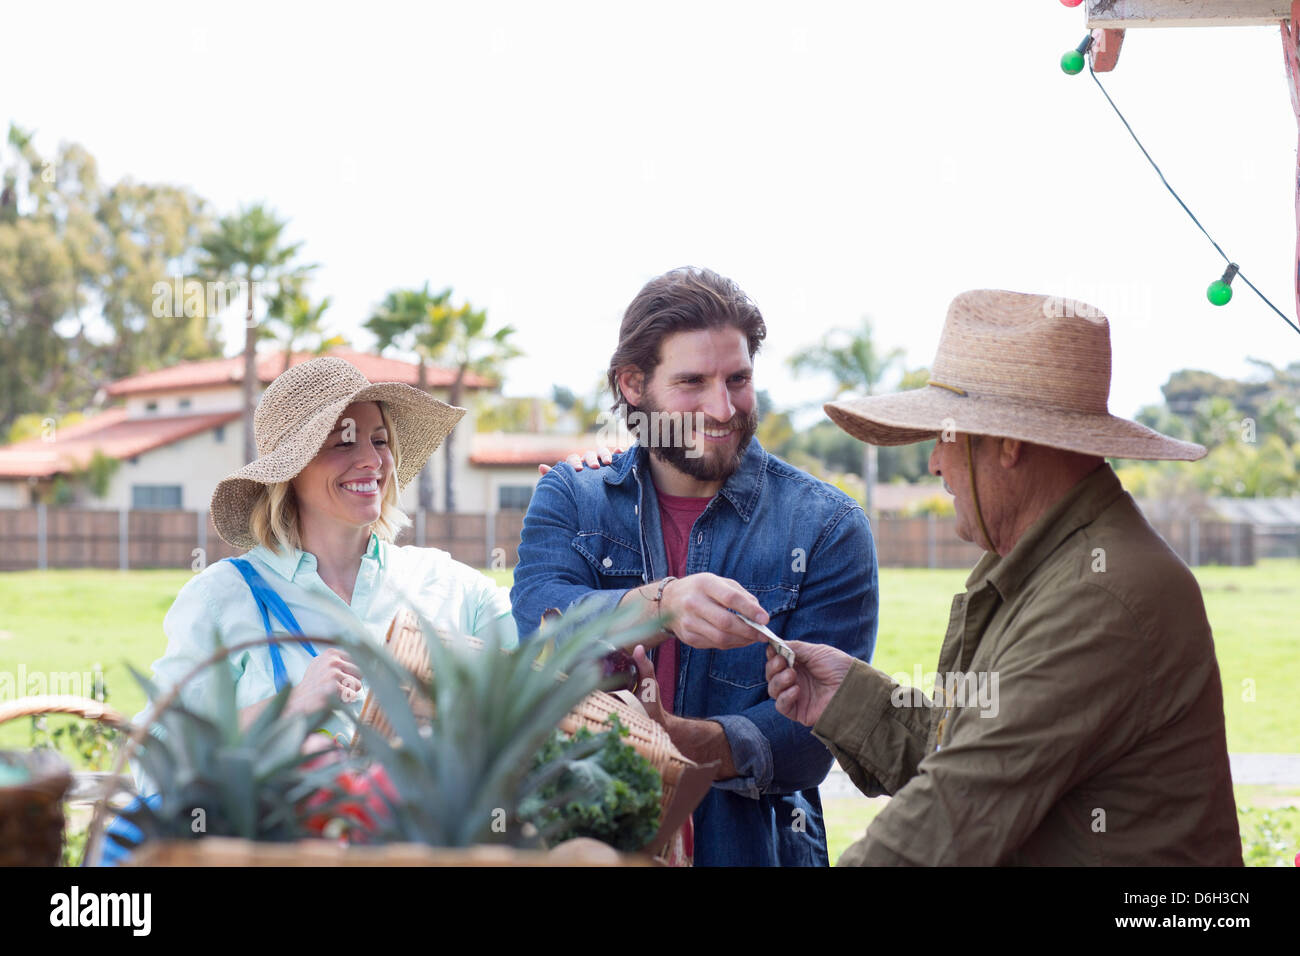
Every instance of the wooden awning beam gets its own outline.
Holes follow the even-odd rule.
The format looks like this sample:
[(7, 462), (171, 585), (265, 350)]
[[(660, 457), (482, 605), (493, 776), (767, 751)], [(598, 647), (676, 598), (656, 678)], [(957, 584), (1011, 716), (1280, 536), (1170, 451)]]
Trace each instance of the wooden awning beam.
[(1093, 29), (1124, 29), (1152, 27), (1242, 26), (1275, 25), (1291, 17), (1291, 0), (1087, 0), (1087, 26)]
[(1118, 60), (1125, 33), (1124, 29), (1095, 29), (1093, 33), (1094, 42), (1091, 48), (1092, 62), (1092, 67), (1095, 72), (1109, 72), (1114, 70)]
[[(1282, 24), (1281, 30), (1284, 59), (1293, 111), (1300, 127), (1300, 0), (1293, 0), (1290, 4), (1290, 22)], [(1297, 167), (1296, 207), (1297, 239), (1294, 276), (1295, 282), (1297, 316), (1300, 320), (1300, 152), (1298, 152)]]

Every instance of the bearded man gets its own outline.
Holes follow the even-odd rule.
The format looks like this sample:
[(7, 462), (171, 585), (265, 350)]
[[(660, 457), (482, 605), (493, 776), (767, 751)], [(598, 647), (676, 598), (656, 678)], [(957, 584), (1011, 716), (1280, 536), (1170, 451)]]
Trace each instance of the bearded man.
[(686, 268), (648, 281), (626, 310), (608, 372), (610, 388), (638, 442), (610, 467), (584, 470), (560, 463), (540, 480), (525, 518), (511, 600), (520, 635), (531, 635), (547, 612), (635, 606), (647, 619), (663, 613), (673, 622), (648, 655), (641, 647), (634, 654), (643, 680), (660, 690), (648, 707), (683, 753), (700, 763), (717, 763), (714, 785), (693, 815), (696, 865), (829, 865), (818, 787), (831, 767), (832, 755), (807, 729), (779, 715), (767, 692), (763, 646), (713, 649), (719, 641), (736, 642), (752, 631), (741, 614), (789, 639), (832, 647), (853, 659), (869, 661), (875, 643), (877, 608), (876, 556), (867, 518), (858, 504), (833, 487), (765, 452), (754, 437), (758, 421), (753, 359), (767, 333), (760, 310), (732, 281), (708, 270)]

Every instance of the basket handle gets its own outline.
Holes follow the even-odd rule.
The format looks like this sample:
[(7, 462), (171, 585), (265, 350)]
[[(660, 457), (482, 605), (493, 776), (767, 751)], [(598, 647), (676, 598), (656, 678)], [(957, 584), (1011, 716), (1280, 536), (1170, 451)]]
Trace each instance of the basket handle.
[(54, 713), (74, 715), (119, 728), (130, 727), (129, 723), (118, 712), (101, 701), (73, 695), (35, 695), (0, 704), (0, 724), (23, 717)]

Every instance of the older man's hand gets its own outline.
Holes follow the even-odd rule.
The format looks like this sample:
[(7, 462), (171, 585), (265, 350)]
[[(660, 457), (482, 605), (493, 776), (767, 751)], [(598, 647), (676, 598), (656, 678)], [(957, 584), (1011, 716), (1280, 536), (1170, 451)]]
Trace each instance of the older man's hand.
[(795, 652), (796, 664), (793, 668), (770, 646), (766, 668), (769, 694), (774, 700), (779, 713), (797, 722), (811, 727), (817, 722), (852, 666), (854, 658), (832, 646), (798, 641), (791, 641), (790, 645)]

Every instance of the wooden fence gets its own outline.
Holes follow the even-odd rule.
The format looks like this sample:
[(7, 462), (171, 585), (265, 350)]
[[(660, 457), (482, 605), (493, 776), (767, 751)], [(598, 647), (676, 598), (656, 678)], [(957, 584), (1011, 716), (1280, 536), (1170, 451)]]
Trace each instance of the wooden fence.
[[(0, 510), (0, 571), (51, 568), (184, 568), (194, 570), (240, 552), (219, 537), (207, 511), (161, 510), (117, 510), (39, 507)], [(440, 548), (449, 552), (455, 559), (475, 567), (511, 568), (516, 562), (524, 512), (504, 511), (493, 514), (457, 514), (427, 513), (412, 516), (413, 525), (403, 530), (396, 543)]]
[[(0, 509), (0, 570), (55, 568), (187, 568), (194, 570), (238, 552), (219, 538), (207, 512), (172, 510), (106, 510), (38, 507), (21, 509)], [(424, 513), (413, 516), (414, 524), (399, 535), (397, 544), (441, 548), (466, 565), (483, 568), (513, 568), (516, 563), (524, 512), (503, 511), (492, 514)], [(877, 519), (872, 525), (879, 566), (910, 568), (972, 568), (983, 550), (955, 536), (955, 519), (931, 517)], [(1255, 564), (1255, 535), (1251, 525), (1193, 520), (1153, 524), (1187, 564), (1251, 565)]]
[[(956, 537), (956, 518), (928, 516), (912, 518), (879, 517), (871, 524), (880, 567), (920, 568), (972, 568), (984, 552), (980, 547)], [(1182, 521), (1154, 521), (1152, 525), (1184, 562), (1192, 566), (1209, 564), (1239, 566), (1252, 566), (1256, 563), (1254, 527), (1248, 524), (1217, 521), (1200, 521), (1193, 518)]]

